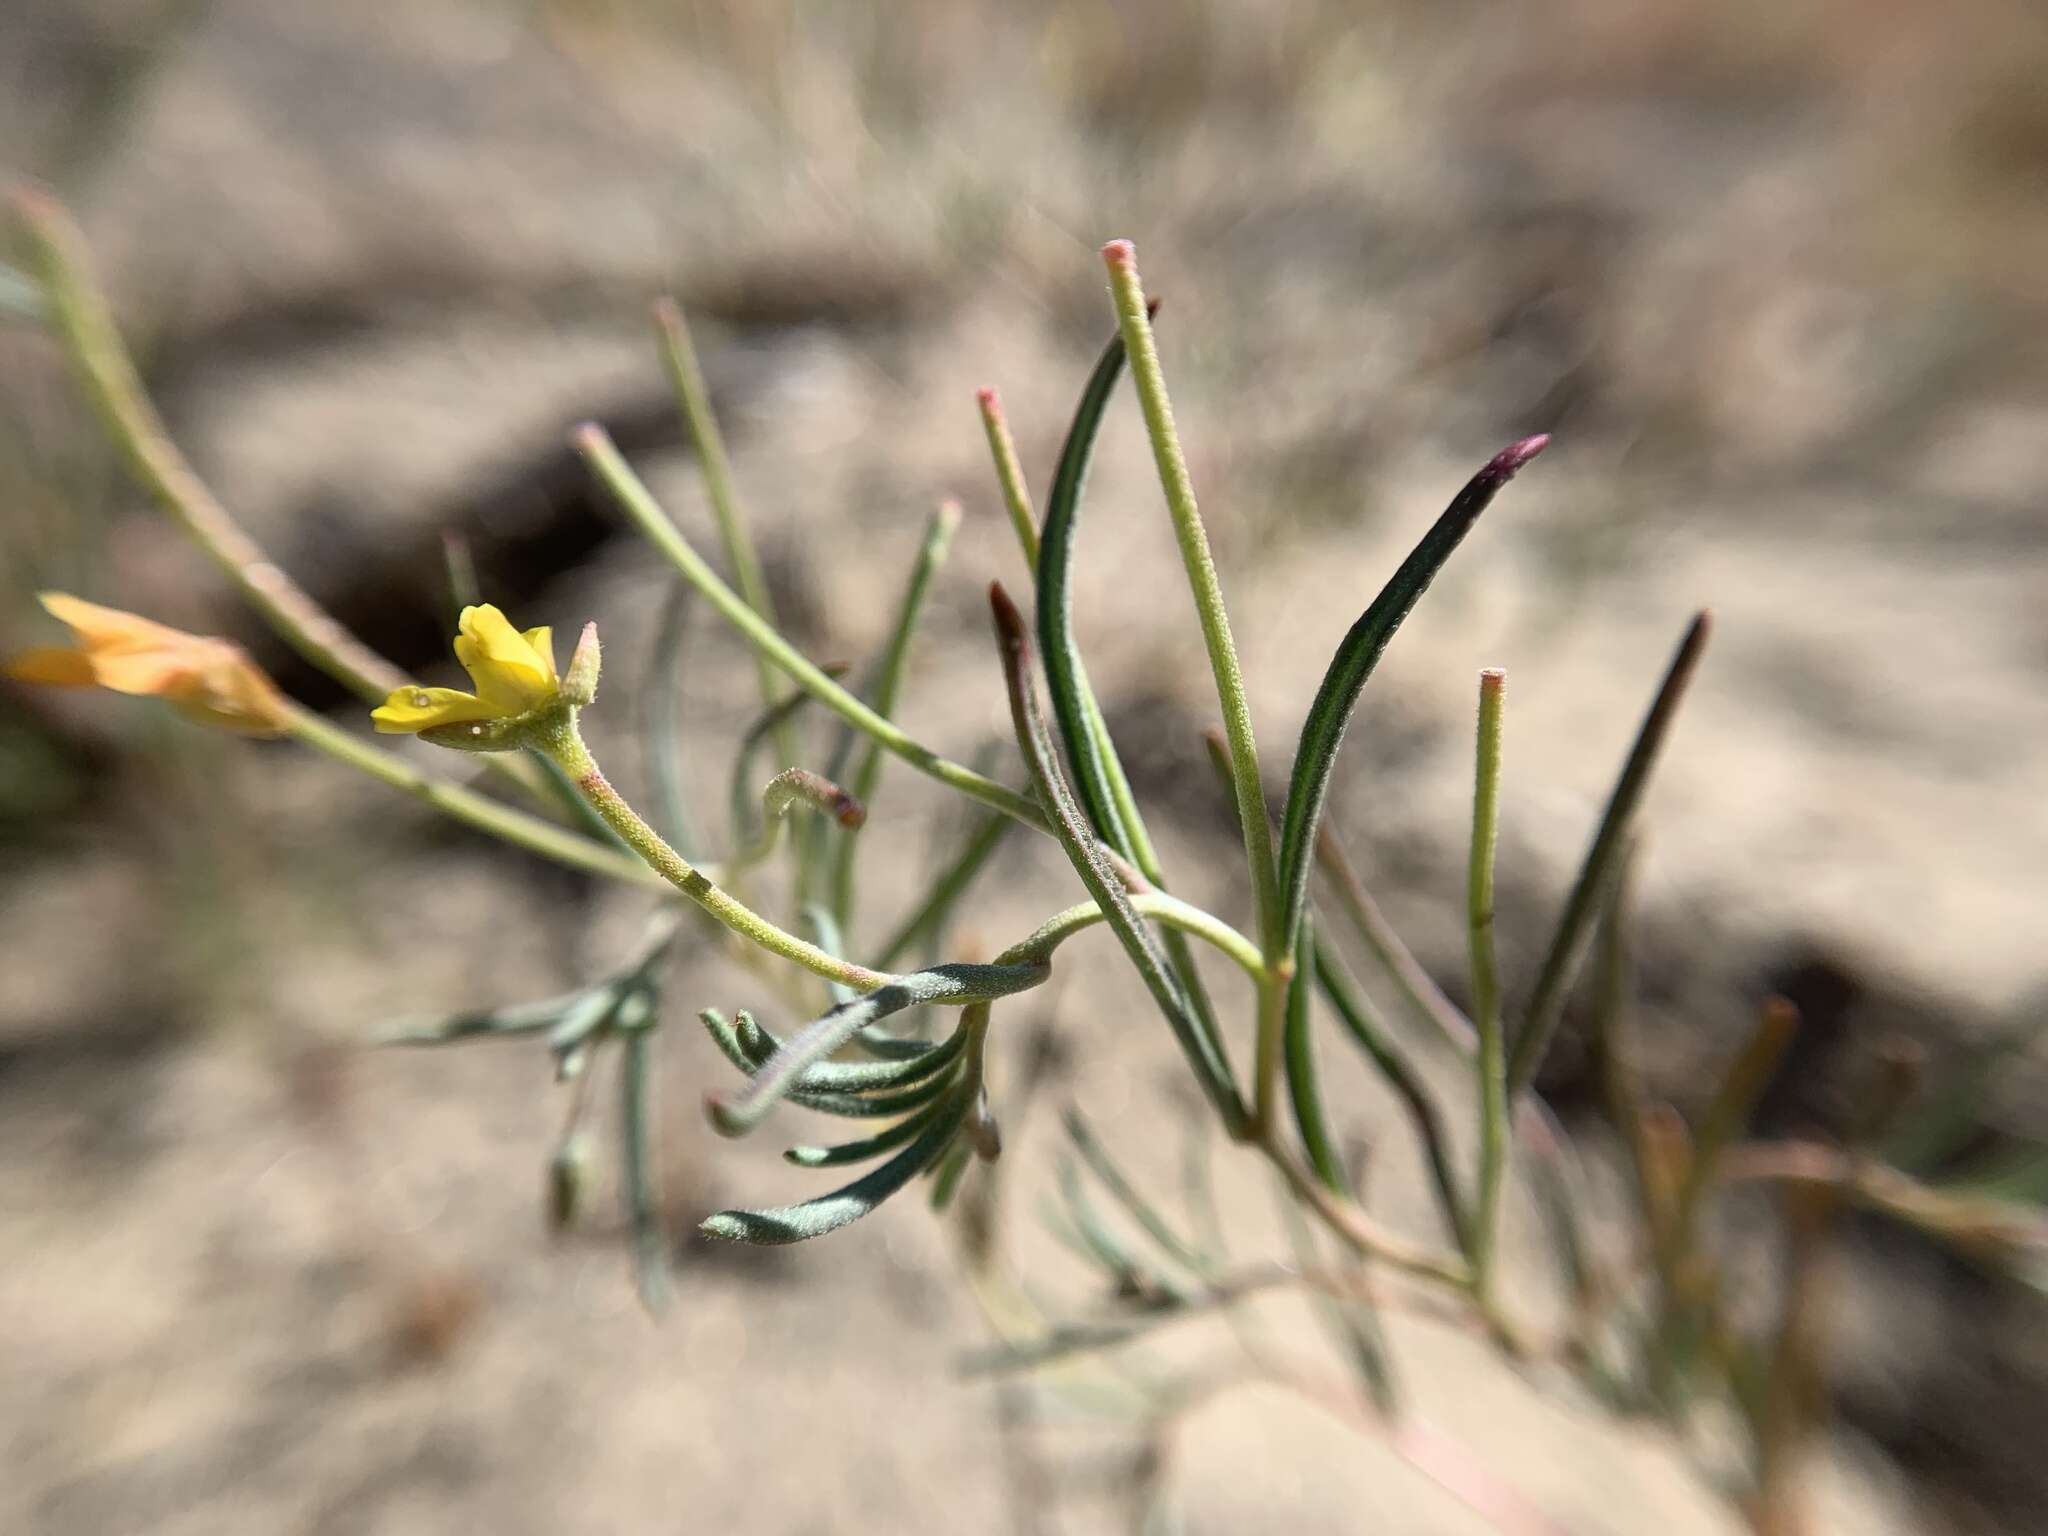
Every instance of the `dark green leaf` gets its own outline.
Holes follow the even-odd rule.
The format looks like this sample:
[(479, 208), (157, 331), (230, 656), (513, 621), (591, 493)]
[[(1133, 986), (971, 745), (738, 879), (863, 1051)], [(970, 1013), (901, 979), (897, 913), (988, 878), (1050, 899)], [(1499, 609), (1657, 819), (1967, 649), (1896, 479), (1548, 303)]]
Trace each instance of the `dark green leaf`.
[(1627, 844), (1629, 827), (1670, 727), (1703, 652), (1710, 630), (1710, 617), (1704, 610), (1695, 617), (1675, 654), (1634, 741), (1561, 914), (1509, 1057), (1508, 1088), (1511, 1096), (1527, 1088), (1541, 1064), (1561, 1013), (1564, 997)]
[(1101, 421), (1125, 362), (1125, 345), (1120, 332), (1107, 344), (1088, 380), (1061, 451), (1047, 506), (1036, 571), (1037, 625), (1054, 717), (1073, 771), (1073, 788), (1094, 832), (1126, 858), (1135, 858), (1134, 840), (1124, 824), (1113, 776), (1123, 773), (1087, 678), (1073, 629), (1071, 585), (1075, 533), (1088, 470)]
[(1463, 1252), (1469, 1248), (1469, 1230), (1462, 1196), (1451, 1156), (1449, 1138), (1439, 1106), (1423, 1079), (1379, 1021), (1364, 996), (1333, 951), (1318, 937), (1313, 944), (1314, 977), (1355, 1042), (1363, 1049), (1402, 1104), (1425, 1151), (1436, 1199), (1447, 1226)]
[(1546, 436), (1523, 439), (1501, 451), (1465, 486), (1342, 640), (1308, 713), (1297, 749), (1282, 826), (1279, 861), (1288, 945), (1295, 943), (1306, 910), (1313, 849), (1337, 754), (1361, 690), (1392, 636), (1497, 492), (1549, 442)]
[(1296, 947), (1296, 970), (1288, 991), (1283, 1039), (1286, 1074), (1292, 1108), (1310, 1166), (1325, 1186), (1340, 1196), (1347, 1193), (1344, 1169), (1329, 1134), (1321, 1097), (1312, 1036), (1313, 956), (1313, 918), (1304, 922)]

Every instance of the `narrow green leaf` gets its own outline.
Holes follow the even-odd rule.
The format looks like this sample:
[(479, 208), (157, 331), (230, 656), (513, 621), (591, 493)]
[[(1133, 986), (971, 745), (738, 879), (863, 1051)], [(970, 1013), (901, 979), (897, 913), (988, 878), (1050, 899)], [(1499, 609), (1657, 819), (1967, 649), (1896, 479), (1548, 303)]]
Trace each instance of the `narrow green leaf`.
[(948, 1207), (971, 1160), (971, 1148), (963, 1144), (956, 1144), (944, 1155), (933, 1171), (934, 1181), (930, 1197), (930, 1208), (936, 1212), (942, 1212)]
[(666, 1247), (660, 1228), (655, 1158), (653, 1154), (652, 1059), (653, 1030), (639, 1027), (625, 1034), (621, 1081), (622, 1103), (621, 1126), (624, 1174), (622, 1192), (631, 1236), (639, 1293), (643, 1306), (657, 1317), (666, 1309), (670, 1294)]
[(483, 1036), (509, 1036), (539, 1033), (556, 1029), (566, 1021), (605, 1016), (617, 1002), (617, 990), (609, 980), (552, 997), (493, 1009), (466, 1010), (432, 1020), (405, 1020), (392, 1023), (376, 1039), (377, 1044), (411, 1046), (438, 1045)]
[(1160, 1008), (1204, 1090), (1235, 1133), (1247, 1118), (1226, 1062), (1206, 1046), (1185, 995), (1148, 928), (1135, 911), (1072, 794), (1051, 744), (1030, 674), (1030, 641), (1022, 617), (999, 583), (993, 583), (990, 594), (1016, 734), (1043, 806), (1068, 857)]
[[(899, 605), (888, 643), (865, 698), (876, 713), (886, 718), (896, 714), (912, 644), (924, 611), (930, 587), (944, 563), (962, 514), (958, 502), (943, 502), (928, 523)], [(852, 837), (838, 837), (832, 869), (832, 912), (842, 925), (853, 920), (857, 848)], [(852, 795), (863, 805), (871, 803), (880, 781), (883, 757), (880, 745), (868, 740), (847, 782)], [(831, 769), (834, 778), (845, 773), (840, 759), (854, 739), (849, 725), (841, 732), (841, 748), (835, 751)]]
[(802, 1145), (787, 1149), (783, 1154), (786, 1161), (802, 1167), (833, 1167), (868, 1161), (913, 1139), (927, 1127), (933, 1115), (939, 1112), (939, 1106), (935, 1105), (911, 1115), (875, 1135), (859, 1140), (827, 1147)]
[(1110, 775), (1123, 772), (1088, 681), (1073, 628), (1071, 585), (1075, 536), (1083, 492), (1100, 424), (1124, 365), (1125, 347), (1120, 330), (1104, 349), (1087, 382), (1062, 449), (1049, 496), (1036, 565), (1037, 627), (1053, 714), (1071, 769), (1074, 792), (1096, 834), (1127, 858), (1135, 858), (1134, 840), (1122, 817)]
[[(965, 1039), (964, 1031), (958, 1030), (939, 1042), (893, 1042), (913, 1049), (889, 1059), (854, 1062), (819, 1061), (803, 1070), (793, 1086), (827, 1093), (873, 1092), (910, 1086), (952, 1066), (960, 1058)], [(740, 1010), (738, 1034), (744, 1049), (760, 1071), (785, 1047), (785, 1043), (758, 1025), (750, 1012)]]
[(818, 1237), (858, 1220), (901, 1189), (938, 1158), (958, 1132), (970, 1108), (973, 1093), (964, 1087), (944, 1100), (944, 1106), (908, 1147), (884, 1164), (855, 1181), (827, 1195), (791, 1205), (761, 1209), (728, 1209), (704, 1219), (699, 1228), (711, 1237), (760, 1245), (790, 1244)]
[(1284, 1037), (1284, 1057), (1291, 1104), (1309, 1164), (1326, 1187), (1338, 1195), (1348, 1195), (1346, 1176), (1328, 1130), (1319, 1086), (1312, 1034), (1313, 919), (1304, 923), (1296, 947), (1296, 970), (1288, 992)]
[(1339, 645), (1306, 718), (1296, 753), (1282, 825), (1279, 862), (1286, 939), (1292, 946), (1306, 910), (1313, 849), (1335, 761), (1359, 694), (1394, 633), (1499, 490), (1548, 444), (1548, 437), (1540, 435), (1518, 441), (1497, 454), (1462, 490), (1394, 574)]
[(654, 793), (652, 821), (663, 837), (686, 859), (696, 860), (699, 853), (683, 770), (680, 726), (681, 664), (694, 590), (688, 582), (677, 578), (666, 601), (642, 692), (642, 734), (648, 781)]
[(1511, 1098), (1530, 1085), (1546, 1053), (1560, 1016), (1566, 992), (1626, 845), (1629, 828), (1672, 722), (1698, 664), (1710, 632), (1710, 615), (1703, 610), (1694, 618), (1678, 648), (1633, 743), (1560, 916), (1509, 1058), (1507, 1081)]
[(1443, 1116), (1432, 1092), (1376, 1015), (1332, 948), (1317, 938), (1313, 948), (1314, 976), (1339, 1018), (1402, 1103), (1425, 1154), (1439, 1209), (1461, 1252), (1469, 1252), (1470, 1230)]
[[(1125, 360), (1125, 345), (1121, 329), (1105, 347), (1083, 391), (1057, 465), (1035, 568), (1037, 625), (1054, 717), (1070, 765), (1077, 797), (1101, 839), (1133, 863), (1151, 884), (1165, 890), (1165, 878), (1097, 699), (1089, 683), (1073, 627), (1071, 581), (1079, 513), (1096, 437)], [(1212, 1006), (1185, 936), (1171, 929), (1161, 935), (1168, 962), (1186, 998), (1205, 1054), (1227, 1064), (1228, 1059)], [(1148, 302), (1147, 316), (1157, 316), (1158, 300)]]
[(1116, 1200), (1165, 1255), (1201, 1279), (1213, 1277), (1214, 1266), (1164, 1218), (1155, 1205), (1142, 1196), (1100, 1142), (1076, 1108), (1065, 1110), (1062, 1123), (1078, 1154), (1108, 1193)]
[(1037, 986), (1050, 973), (1047, 965), (988, 966), (954, 964), (904, 976), (850, 1003), (840, 1004), (788, 1040), (757, 1072), (745, 1092), (735, 1098), (721, 1093), (707, 1095), (706, 1106), (714, 1127), (727, 1136), (742, 1136), (759, 1124), (781, 1097), (798, 1087), (805, 1072), (843, 1046), (855, 1033), (896, 1012), (921, 1004), (986, 1001)]

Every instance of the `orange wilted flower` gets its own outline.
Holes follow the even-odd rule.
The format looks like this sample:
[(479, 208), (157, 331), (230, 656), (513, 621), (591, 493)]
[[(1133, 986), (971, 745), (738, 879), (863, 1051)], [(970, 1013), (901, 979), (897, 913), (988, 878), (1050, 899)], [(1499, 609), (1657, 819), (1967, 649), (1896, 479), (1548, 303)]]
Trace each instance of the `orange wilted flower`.
[(27, 682), (74, 687), (100, 686), (125, 694), (163, 697), (182, 713), (201, 722), (249, 735), (281, 735), (290, 724), (287, 701), (240, 647), (225, 639), (192, 635), (121, 610), (101, 606), (64, 593), (41, 593), (43, 607), (74, 631), (76, 646), (32, 649), (9, 660), (6, 674)]

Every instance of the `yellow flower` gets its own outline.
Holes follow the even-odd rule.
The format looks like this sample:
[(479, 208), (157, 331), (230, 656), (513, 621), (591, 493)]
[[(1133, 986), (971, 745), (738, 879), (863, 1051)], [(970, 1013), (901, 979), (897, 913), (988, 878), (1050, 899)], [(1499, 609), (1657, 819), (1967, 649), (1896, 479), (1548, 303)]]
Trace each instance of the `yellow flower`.
[(283, 733), (289, 724), (289, 705), (268, 677), (230, 640), (187, 634), (122, 610), (103, 607), (60, 592), (41, 593), (43, 607), (74, 631), (76, 646), (32, 649), (8, 661), (5, 671), (19, 680), (59, 686), (98, 686), (126, 694), (163, 697), (190, 718), (245, 734), (274, 735)]
[(463, 609), (453, 649), (475, 685), (474, 694), (448, 688), (409, 685), (394, 691), (372, 715), (376, 730), (386, 733), (416, 733), (447, 725), (505, 720), (523, 716), (558, 699), (561, 687), (554, 660), (550, 628), (543, 626), (519, 633), (495, 606), (481, 605)]

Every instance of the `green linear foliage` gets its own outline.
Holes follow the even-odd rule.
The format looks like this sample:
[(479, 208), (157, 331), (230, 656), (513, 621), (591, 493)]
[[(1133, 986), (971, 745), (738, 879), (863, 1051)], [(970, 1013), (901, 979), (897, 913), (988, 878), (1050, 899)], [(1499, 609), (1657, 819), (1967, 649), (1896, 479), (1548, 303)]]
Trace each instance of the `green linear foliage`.
[[(1072, 772), (1075, 792), (1098, 836), (1137, 867), (1147, 880), (1164, 889), (1164, 876), (1100, 705), (1090, 685), (1073, 627), (1071, 583), (1079, 515), (1094, 447), (1105, 411), (1123, 369), (1126, 348), (1121, 328), (1105, 346), (1085, 386), (1062, 448), (1051, 489), (1035, 570), (1038, 633), (1054, 717)], [(1185, 936), (1170, 930), (1161, 936), (1170, 966), (1186, 997), (1206, 1055), (1228, 1061), (1216, 1016)], [(1159, 300), (1147, 304), (1148, 317), (1157, 316)]]
[(656, 1159), (654, 1154), (653, 1051), (655, 1033), (651, 1013), (623, 1031), (625, 1056), (620, 1078), (623, 1157), (622, 1197), (631, 1238), (639, 1293), (644, 1306), (657, 1316), (665, 1309), (670, 1295), (666, 1244), (660, 1226)]
[(1048, 735), (1030, 670), (1030, 641), (1021, 615), (999, 583), (991, 583), (990, 595), (1015, 731), (1039, 795), (1067, 856), (1159, 1006), (1204, 1090), (1234, 1130), (1242, 1123), (1243, 1109), (1227, 1063), (1209, 1049), (1190, 1010), (1189, 1002), (1151, 933), (1132, 906), (1066, 782)]
[[(820, 1060), (802, 1070), (794, 1087), (836, 1092), (867, 1092), (909, 1086), (951, 1065), (960, 1055), (964, 1037), (958, 1029), (941, 1041), (893, 1041), (905, 1049), (885, 1059), (847, 1062)], [(761, 1026), (749, 1011), (741, 1009), (735, 1035), (753, 1073), (762, 1070), (786, 1044)]]
[(682, 664), (693, 595), (690, 584), (677, 577), (665, 602), (641, 698), (642, 734), (647, 777), (653, 796), (653, 823), (662, 836), (686, 858), (696, 859), (701, 845), (696, 837), (682, 759), (680, 719)]
[(901, 923), (877, 954), (873, 967), (884, 970), (898, 963), (926, 935), (938, 930), (1017, 823), (1010, 817), (993, 814), (982, 817), (965, 840), (960, 850), (932, 882), (928, 896)]
[[(1904, 1054), (1843, 1141), (1739, 1141), (1754, 1097), (1783, 1051), (1789, 1018), (1768, 1014), (1690, 1143), (1676, 1112), (1640, 1099), (1629, 1113), (1648, 1199), (1616, 1255), (1587, 1242), (1593, 1209), (1570, 1142), (1532, 1086), (1596, 914), (1610, 913), (1601, 1003), (1611, 1051), (1622, 1034), (1618, 875), (1643, 790), (1706, 641), (1707, 616), (1694, 620), (1641, 726), (1569, 894), (1504, 1070), (1491, 939), (1498, 713), (1483, 715), (1466, 909), (1477, 1002), (1469, 1022), (1441, 996), (1358, 884), (1321, 823), (1332, 766), (1358, 695), (1390, 638), (1493, 495), (1545, 442), (1529, 437), (1496, 457), (1438, 520), (1339, 647), (1302, 732), (1276, 849), (1230, 617), (1174, 420), (1133, 247), (1116, 240), (1102, 250), (1120, 329), (1084, 392), (1058, 468), (1042, 551), (1014, 446), (993, 391), (982, 392), (983, 417), (1007, 506), (1033, 570), (1059, 741), (1041, 713), (1025, 622), (998, 586), (991, 593), (1015, 737), (1032, 776), (1023, 792), (930, 750), (889, 719), (953, 522), (944, 510), (929, 529), (865, 700), (843, 688), (776, 629), (681, 316), (663, 311), (666, 358), (701, 455), (737, 591), (702, 558), (598, 427), (580, 429), (575, 445), (624, 515), (751, 647), (764, 705), (785, 696), (780, 671), (866, 739), (828, 755), (829, 778), (870, 791), (888, 750), (985, 815), (869, 969), (848, 961), (840, 930), (857, 916), (853, 843), (805, 836), (790, 874), (818, 941), (802, 939), (721, 887), (731, 871), (698, 867), (682, 852), (689, 813), (678, 768), (683, 587), (668, 605), (643, 706), (663, 838), (604, 776), (578, 731), (579, 711), (595, 706), (600, 656), (592, 624), (565, 674), (481, 652), (463, 656), (479, 694), (416, 729), (435, 745), (538, 752), (635, 859), (426, 774), (287, 700), (243, 658), (237, 684), (271, 698), (251, 715), (243, 698), (221, 717), (260, 725), (527, 851), (616, 881), (660, 907), (627, 965), (551, 999), (390, 1027), (392, 1044), (540, 1035), (569, 1099), (545, 1186), (550, 1222), (571, 1222), (587, 1187), (594, 1057), (616, 1046), (620, 1188), (641, 1295), (651, 1309), (667, 1296), (669, 1253), (660, 1218), (654, 1067), (664, 960), (686, 914), (826, 981), (834, 1005), (783, 1041), (748, 1014), (702, 1013), (706, 1030), (748, 1085), (709, 1104), (724, 1130), (745, 1131), (778, 1102), (858, 1122), (840, 1144), (789, 1148), (798, 1167), (871, 1166), (843, 1188), (793, 1205), (717, 1212), (703, 1230), (728, 1240), (786, 1244), (838, 1229), (925, 1175), (937, 1207), (1002, 1146), (984, 1078), (993, 999), (1044, 983), (1065, 939), (1106, 923), (1154, 998), (1218, 1120), (1279, 1178), (1297, 1262), (1224, 1273), (1225, 1235), (1202, 1160), (1208, 1115), (1186, 1117), (1192, 1244), (1142, 1195), (1078, 1118), (1049, 1224), (1119, 1288), (1111, 1326), (1063, 1326), (1003, 1273), (994, 1181), (979, 1181), (960, 1221), (976, 1295), (1000, 1333), (1004, 1370), (1104, 1351), (1203, 1312), (1233, 1318), (1251, 1374), (1307, 1389), (1235, 1319), (1239, 1300), (1283, 1288), (1346, 1304), (1343, 1336), (1383, 1411), (1394, 1405), (1375, 1319), (1350, 1302), (1409, 1306), (1487, 1338), (1505, 1357), (1562, 1371), (1607, 1405), (1663, 1414), (1682, 1436), (1689, 1402), (1708, 1389), (1748, 1420), (1757, 1452), (1744, 1505), (1758, 1529), (1792, 1529), (1791, 1454), (1812, 1432), (1821, 1241), (1850, 1206), (1881, 1213), (2000, 1273), (2048, 1284), (2048, 1149), (2029, 1140), (1950, 1174), (1961, 1190), (1921, 1182), (1879, 1158), (1877, 1141), (1894, 1133), (1922, 1156), (1953, 1154), (1965, 1105), (1935, 1104), (1919, 1126), (1896, 1124), (1916, 1077)], [(1226, 727), (1220, 760), (1243, 841), (1257, 944), (1219, 916), (1169, 895), (1074, 641), (1070, 587), (1088, 458), (1120, 368), (1131, 374)], [(412, 685), (310, 600), (237, 526), (168, 438), (60, 209), (26, 190), (11, 199), (38, 258), (40, 294), (0, 301), (44, 314), (129, 470), (295, 651), (373, 703)], [(1381, 1224), (1352, 1193), (1363, 1177), (1336, 1159), (1313, 1067), (1311, 980), (1399, 1098), (1463, 1259)], [(983, 966), (933, 964), (905, 977), (888, 968), (912, 947), (942, 959), (945, 920), (1015, 820), (1054, 835), (1089, 893)], [(1462, 1189), (1436, 1102), (1337, 958), (1305, 893), (1312, 854), (1329, 868), (1339, 902), (1409, 1006), (1483, 1079), (1480, 1175)], [(1566, 1280), (1569, 1317), (1537, 1334), (1504, 1275), (1488, 1285), (1488, 1237), (1510, 1129)], [(1771, 1337), (1751, 1336), (1709, 1202), (1738, 1185), (1781, 1195), (1793, 1277)], [(1243, 970), (1255, 993), (1252, 1111), (1247, 1113), (1186, 943), (1204, 941)], [(767, 815), (801, 802), (849, 820), (860, 798), (794, 763), (796, 735), (782, 712)], [(1136, 1382), (1140, 1431), (1162, 1441), (1215, 1377)], [(934, 1044), (879, 1030), (879, 1020), (961, 1004), (954, 1032)], [(1083, 1166), (1140, 1232), (1136, 1250), (1091, 1207)], [(736, 842), (750, 843), (753, 732), (736, 775)], [(1621, 1352), (1647, 1343), (1655, 1380), (1633, 1390)], [(1276, 1122), (1284, 1067), (1306, 1156)], [(94, 669), (97, 639), (79, 623), (65, 665)], [(548, 787), (520, 756), (495, 759), (531, 792)], [(492, 720), (451, 736), (449, 711), (479, 706)], [(1304, 1227), (1311, 1216), (1345, 1251), (1328, 1263)], [(173, 633), (166, 643), (219, 662), (215, 641)], [(1454, 1469), (1467, 1490), (1491, 1483), (1482, 1459)], [(139, 617), (101, 608), (110, 628), (139, 632)], [(1401, 1290), (1380, 1290), (1368, 1264), (1403, 1276)]]
[[(992, 1005), (986, 997), (967, 1002), (958, 1027), (963, 1041), (961, 1070), (932, 1078), (946, 1090), (932, 1102), (929, 1111), (910, 1116), (917, 1128), (913, 1139), (885, 1163), (838, 1190), (797, 1204), (763, 1209), (733, 1209), (716, 1213), (700, 1224), (702, 1231), (715, 1238), (767, 1245), (788, 1244), (820, 1236), (862, 1218), (920, 1174), (937, 1166), (960, 1136), (979, 1104), (983, 1082), (982, 1058)], [(817, 1151), (828, 1166), (866, 1152), (878, 1154), (895, 1146), (891, 1129), (864, 1141)], [(803, 1161), (811, 1149), (792, 1149), (793, 1160)]]
[(1394, 1038), (1387, 1031), (1333, 950), (1311, 929), (1314, 977), (1341, 1022), (1399, 1099), (1424, 1150), (1438, 1206), (1461, 1252), (1469, 1252), (1470, 1236), (1467, 1213), (1451, 1152), (1449, 1133), (1434, 1095)]
[(911, 1144), (886, 1163), (857, 1180), (829, 1194), (791, 1205), (757, 1209), (735, 1208), (716, 1213), (699, 1224), (707, 1236), (759, 1245), (784, 1245), (819, 1237), (862, 1218), (932, 1165), (943, 1154), (967, 1118), (973, 1096), (963, 1087), (950, 1094)]
[(865, 1162), (912, 1139), (929, 1126), (932, 1117), (941, 1111), (937, 1103), (909, 1116), (877, 1134), (860, 1140), (825, 1147), (802, 1145), (786, 1149), (783, 1155), (786, 1161), (802, 1167), (830, 1167)]
[(757, 1070), (746, 1092), (734, 1098), (718, 1092), (707, 1096), (707, 1109), (715, 1127), (724, 1135), (739, 1136), (755, 1128), (784, 1094), (806, 1085), (805, 1074), (865, 1028), (894, 1013), (922, 1004), (984, 1002), (1041, 984), (1050, 970), (1046, 964), (1003, 966), (953, 964), (903, 976), (859, 998), (837, 1006), (784, 1043)]
[(1509, 1055), (1507, 1081), (1510, 1098), (1526, 1089), (1533, 1080), (1561, 1015), (1565, 992), (1582, 956), (1608, 887), (1626, 852), (1629, 828), (1657, 759), (1703, 653), (1711, 630), (1711, 615), (1704, 610), (1695, 616), (1677, 649), (1631, 747), (1564, 906)]
[[(913, 641), (923, 615), (931, 585), (944, 565), (962, 514), (958, 502), (944, 501), (929, 520), (901, 600), (888, 642), (866, 695), (867, 703), (882, 717), (893, 717), (898, 705)], [(838, 838), (832, 864), (831, 908), (841, 926), (852, 921), (855, 894), (856, 850), (853, 838)], [(863, 804), (871, 803), (882, 772), (882, 749), (878, 743), (868, 740), (846, 782), (853, 796)], [(841, 753), (850, 752), (854, 736), (851, 725), (843, 728), (831, 768), (833, 778), (842, 775)]]
[(1125, 824), (1111, 776), (1123, 773), (1088, 680), (1073, 628), (1071, 585), (1075, 540), (1082, 497), (1099, 427), (1124, 365), (1125, 349), (1121, 330), (1106, 345), (1085, 386), (1060, 454), (1048, 500), (1036, 565), (1037, 627), (1053, 714), (1071, 769), (1074, 792), (1096, 834), (1122, 855), (1136, 861), (1134, 834)]
[(1291, 1105), (1310, 1167), (1332, 1192), (1341, 1195), (1349, 1193), (1341, 1160), (1329, 1135), (1314, 1053), (1312, 1008), (1314, 951), (1313, 921), (1305, 922), (1296, 945), (1296, 969), (1289, 985), (1284, 1038), (1285, 1065)]
[(1111, 1156), (1077, 1109), (1070, 1106), (1062, 1116), (1063, 1126), (1078, 1155), (1098, 1181), (1165, 1255), (1200, 1279), (1212, 1277), (1215, 1268), (1192, 1243), (1183, 1238), (1152, 1202), (1145, 1198)]
[(1394, 633), (1501, 488), (1548, 444), (1548, 436), (1536, 435), (1507, 446), (1473, 477), (1422, 539), (1341, 641), (1305, 720), (1296, 753), (1282, 824), (1279, 859), (1286, 939), (1293, 944), (1306, 911), (1313, 850), (1336, 758), (1360, 692)]

